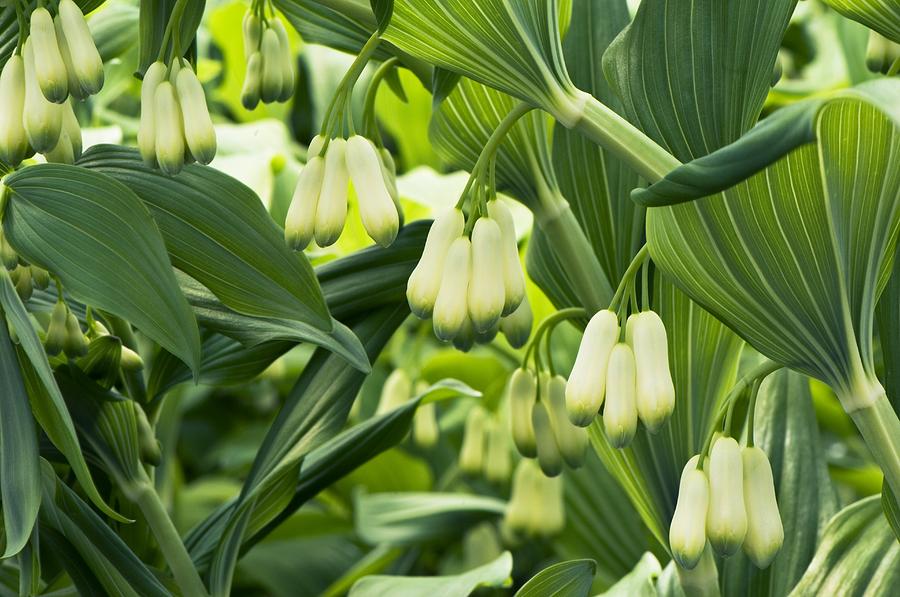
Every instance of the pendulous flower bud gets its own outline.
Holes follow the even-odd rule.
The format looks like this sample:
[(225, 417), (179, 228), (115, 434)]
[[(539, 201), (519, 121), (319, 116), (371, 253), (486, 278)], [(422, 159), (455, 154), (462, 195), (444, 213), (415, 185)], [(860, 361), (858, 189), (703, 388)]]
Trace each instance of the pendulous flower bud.
[(446, 256), (452, 243), (462, 235), (465, 223), (464, 215), (459, 209), (451, 208), (440, 214), (434, 221), (429, 231), (421, 257), (408, 281), (406, 295), (412, 312), (418, 317), (424, 319), (431, 317), (441, 284)]
[(536, 484), (536, 498), (532, 512), (532, 523), (533, 533), (539, 536), (548, 537), (556, 535), (565, 528), (565, 514), (564, 487), (562, 477), (549, 478), (537, 475)]
[(624, 343), (619, 343), (614, 346), (609, 358), (607, 380), (606, 402), (603, 414), (604, 427), (608, 438), (613, 447), (622, 448), (628, 445), (633, 439), (637, 426), (636, 386), (635, 375), (635, 362), (633, 353), (630, 347)]
[(674, 409), (675, 403), (675, 391), (669, 366), (667, 337), (665, 327), (659, 316), (653, 310), (630, 315), (626, 325), (626, 336), (633, 350), (636, 365), (637, 401), (638, 416), (646, 428), (651, 432), (656, 432), (669, 417)]
[(65, 338), (63, 342), (62, 348), (66, 355), (71, 358), (79, 358), (85, 356), (88, 351), (88, 343), (81, 329), (78, 321), (74, 314), (69, 311), (67, 315), (65, 326)]
[(66, 337), (66, 327), (68, 312), (68, 308), (65, 302), (59, 300), (54, 306), (51, 314), (44, 345), (47, 353), (52, 356), (59, 354), (63, 347)]
[(180, 69), (176, 77), (176, 91), (183, 118), (184, 137), (191, 154), (197, 162), (206, 165), (212, 161), (217, 151), (217, 142), (215, 130), (208, 109), (202, 85), (191, 67), (186, 66)]
[(510, 498), (505, 513), (503, 523), (506, 528), (517, 534), (529, 534), (532, 517), (531, 512), (531, 503), (536, 499), (537, 479), (542, 476), (536, 464), (532, 460), (521, 459), (514, 470)]
[(32, 281), (35, 287), (44, 290), (48, 288), (50, 280), (50, 276), (48, 271), (35, 265), (31, 265), (32, 275)]
[(503, 264), (499, 258), (502, 246), (500, 226), (491, 217), (481, 217), (475, 223), (471, 238), (472, 254), (472, 271), (468, 291), (468, 309), (475, 331), (483, 332), (498, 323), (502, 314), (505, 300), (505, 291), (503, 279)]
[(606, 390), (608, 362), (611, 353), (618, 340), (620, 331), (617, 315), (611, 310), (601, 310), (593, 316), (586, 327), (572, 370), (568, 379), (566, 391), (566, 402), (570, 420), (576, 425), (583, 427), (590, 425), (603, 403)]
[(521, 348), (527, 343), (530, 336), (533, 325), (533, 314), (528, 300), (526, 296), (515, 311), (501, 319), (500, 324), (500, 330), (513, 348)]
[(742, 448), (743, 490), (747, 519), (747, 530), (742, 549), (758, 568), (767, 568), (782, 546), (784, 539), (784, 532), (776, 498), (773, 476), (769, 460), (763, 450), (756, 446)]
[(12, 277), (14, 281), (16, 291), (22, 302), (26, 302), (31, 298), (33, 291), (31, 267), (20, 264)]
[(443, 341), (452, 340), (460, 332), (468, 317), (467, 296), (470, 276), (471, 244), (467, 237), (461, 236), (450, 245), (444, 264), (442, 280), (433, 311), (433, 325), (436, 336)]
[(334, 138), (329, 143), (324, 157), (325, 163), (324, 176), (315, 215), (315, 236), (316, 244), (322, 247), (330, 246), (338, 240), (342, 233), (347, 215), (347, 209), (349, 178), (346, 157), (346, 148), (347, 142), (342, 138)]
[(288, 246), (297, 251), (301, 251), (307, 247), (314, 234), (317, 208), (325, 170), (325, 159), (317, 155), (309, 160), (300, 173), (286, 218), (285, 227), (285, 238)]
[(262, 33), (262, 25), (258, 16), (251, 11), (248, 11), (243, 18), (242, 26), (245, 60), (249, 61), (251, 56), (259, 50)]
[(24, 48), (25, 91), (24, 127), (31, 147), (38, 153), (44, 153), (52, 150), (58, 142), (62, 127), (63, 107), (59, 104), (50, 102), (44, 95), (39, 85), (37, 75), (35, 71), (35, 52), (30, 37), (26, 42)]
[(46, 160), (52, 163), (74, 164), (75, 161), (80, 158), (82, 149), (82, 139), (80, 126), (78, 122), (71, 104), (71, 100), (67, 100), (63, 105), (63, 112), (62, 127), (59, 139), (56, 146), (53, 150), (44, 153)]
[(307, 147), (307, 161), (313, 157), (318, 156), (322, 154), (322, 150), (325, 145), (325, 138), (321, 135), (315, 135), (309, 143)]
[(142, 357), (137, 352), (122, 344), (121, 349), (121, 353), (120, 366), (123, 371), (141, 371), (144, 367), (144, 363)]
[(528, 458), (534, 458), (537, 454), (536, 440), (532, 418), (532, 413), (535, 401), (537, 388), (534, 374), (530, 370), (523, 368), (517, 368), (510, 377), (508, 389), (511, 430), (514, 444), (521, 455)]
[(0, 259), (7, 270), (12, 271), (18, 267), (19, 261), (18, 255), (8, 241), (5, 234), (4, 235), (1, 228), (0, 231)]
[(141, 460), (146, 463), (157, 467), (161, 461), (161, 449), (152, 427), (142, 407), (136, 402), (132, 401), (137, 426), (139, 449)]
[(687, 569), (693, 569), (701, 559), (707, 542), (706, 535), (706, 523), (709, 500), (709, 482), (703, 470), (696, 467), (700, 456), (696, 455), (690, 459), (683, 469), (676, 506), (669, 531), (669, 542), (673, 557), (680, 566)]
[(54, 25), (57, 41), (62, 59), (64, 63), (67, 75), (68, 86), (70, 98), (80, 101), (87, 99), (88, 95), (81, 87), (80, 81), (78, 80), (66, 37), (61, 17), (58, 14), (54, 19)]
[(421, 448), (428, 449), (434, 447), (437, 443), (440, 433), (437, 420), (436, 411), (436, 407), (434, 403), (426, 403), (419, 406), (414, 416), (413, 423), (412, 435), (414, 443)]
[(484, 467), (484, 476), (490, 482), (498, 484), (505, 484), (509, 480), (511, 472), (511, 460), (508, 441), (508, 436), (503, 427), (497, 420), (490, 423), (486, 436), (487, 446)]
[(166, 65), (162, 62), (157, 61), (150, 65), (145, 73), (141, 88), (141, 109), (140, 122), (137, 139), (140, 152), (145, 164), (151, 167), (156, 167), (157, 163), (156, 156), (156, 92), (161, 82), (166, 79), (167, 71)]
[(271, 27), (275, 32), (279, 41), (281, 76), (282, 86), (278, 101), (285, 102), (289, 100), (293, 94), (295, 82), (293, 58), (291, 53), (290, 44), (287, 32), (282, 22), (277, 17), (271, 21)]
[(505, 292), (505, 301), (503, 311), (504, 316), (509, 315), (517, 309), (525, 298), (525, 282), (518, 251), (517, 239), (512, 215), (508, 208), (499, 199), (488, 202), (488, 214), (499, 224), (502, 239), (499, 257), (502, 261), (503, 277)]
[(272, 28), (267, 28), (262, 35), (261, 49), (262, 61), (260, 91), (261, 100), (265, 103), (271, 103), (277, 101), (281, 95), (283, 82), (281, 49), (277, 34)]
[(156, 136), (155, 140), (156, 158), (160, 168), (165, 174), (172, 176), (176, 175), (183, 169), (185, 153), (184, 134), (182, 113), (174, 86), (168, 81), (164, 80), (156, 88), (154, 114)]
[(398, 234), (400, 223), (398, 211), (388, 191), (382, 172), (381, 162), (375, 147), (367, 138), (354, 134), (347, 142), (346, 158), (348, 168), (358, 200), (360, 215), (364, 226), (369, 236), (382, 247), (390, 246)]
[(254, 110), (259, 104), (261, 92), (261, 81), (263, 58), (260, 52), (256, 51), (248, 59), (244, 82), (242, 87), (241, 98), (242, 105), (248, 110)]
[(473, 347), (476, 341), (475, 332), (470, 317), (466, 315), (462, 326), (452, 341), (453, 346), (458, 350), (465, 353), (469, 352)]
[(541, 379), (542, 387), (541, 400), (534, 403), (532, 411), (532, 420), (535, 436), (537, 452), (537, 459), (541, 469), (546, 476), (554, 477), (562, 473), (562, 459), (555, 434), (551, 423), (546, 394), (546, 379)]
[(387, 413), (404, 404), (408, 401), (412, 393), (412, 382), (408, 374), (403, 369), (397, 368), (390, 373), (383, 384), (379, 402), (376, 414), (379, 415)]
[(79, 83), (84, 95), (94, 95), (100, 91), (104, 82), (103, 63), (82, 12), (73, 0), (60, 0), (58, 12), (75, 75)]
[(469, 411), (466, 419), (462, 444), (459, 457), (459, 467), (464, 474), (475, 475), (482, 473), (484, 465), (486, 439), (485, 435), (487, 420), (487, 416), (485, 412), (479, 405)]
[(560, 453), (565, 463), (571, 468), (576, 469), (583, 465), (589, 441), (587, 429), (572, 424), (568, 417), (565, 397), (566, 379), (559, 375), (555, 375), (548, 380), (546, 398), (551, 423)]
[(732, 437), (721, 437), (715, 441), (711, 449), (709, 465), (710, 502), (707, 520), (707, 535), (712, 546), (721, 556), (728, 556), (736, 553), (743, 543), (747, 530), (747, 516), (744, 501), (742, 461), (741, 448)]
[(38, 7), (31, 13), (30, 36), (34, 52), (34, 66), (36, 79), (43, 96), (50, 102), (61, 103), (67, 99), (69, 93), (68, 86), (68, 77), (65, 64), (58, 45), (55, 28), (52, 17), (46, 8)]
[(0, 160), (11, 166), (15, 167), (28, 155), (28, 139), (23, 122), (23, 118), (25, 102), (25, 69), (23, 57), (19, 55), (13, 55), (7, 61), (0, 73)]

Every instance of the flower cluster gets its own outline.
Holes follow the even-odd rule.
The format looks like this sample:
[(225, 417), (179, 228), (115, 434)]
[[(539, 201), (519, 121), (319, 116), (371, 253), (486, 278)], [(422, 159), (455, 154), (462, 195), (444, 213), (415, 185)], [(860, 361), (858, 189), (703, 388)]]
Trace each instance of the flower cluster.
[[(413, 397), (413, 383), (408, 373), (403, 368), (396, 368), (389, 374), (382, 387), (376, 415), (385, 414), (401, 406)], [(422, 448), (427, 449), (434, 447), (439, 439), (439, 430), (437, 420), (437, 415), (434, 403), (427, 403), (418, 405), (413, 421), (412, 438), (414, 444)], [(415, 385), (416, 395), (422, 395), (427, 389), (427, 382), (420, 381)]]
[(378, 149), (372, 141), (360, 135), (352, 135), (348, 140), (340, 137), (326, 139), (317, 135), (310, 144), (307, 163), (301, 172), (286, 219), (285, 228), (286, 242), (295, 250), (304, 250), (314, 238), (319, 247), (329, 246), (337, 241), (343, 230), (348, 210), (349, 183), (356, 193), (361, 220), (369, 236), (382, 247), (393, 244), (402, 223), (402, 213), (396, 188), (394, 163), (388, 151)]
[(282, 23), (277, 17), (267, 18), (264, 10), (251, 10), (245, 16), (243, 22), (243, 36), (246, 65), (246, 73), (241, 96), (242, 104), (249, 110), (255, 109), (261, 100), (263, 103), (286, 102), (293, 96), (295, 81), (294, 70), (287, 31)]
[(589, 425), (605, 403), (602, 420), (609, 440), (614, 447), (624, 447), (630, 443), (636, 431), (638, 419), (650, 432), (655, 432), (669, 417), (674, 409), (675, 393), (669, 366), (666, 330), (661, 318), (654, 312), (648, 310), (631, 314), (627, 319), (623, 341), (617, 313), (611, 310), (601, 310), (592, 317), (585, 330), (566, 388), (566, 406), (572, 423), (584, 427)]
[(80, 156), (82, 147), (81, 132), (70, 99), (82, 100), (100, 91), (104, 81), (103, 64), (81, 11), (73, 0), (60, 0), (55, 18), (41, 5), (31, 12), (28, 37), (6, 63), (0, 73), (0, 160), (14, 167), (35, 153), (44, 154), (48, 161), (72, 164)]
[(531, 330), (532, 316), (525, 295), (525, 284), (519, 258), (514, 225), (510, 210), (499, 200), (487, 202), (487, 214), (477, 218), (468, 232), (465, 215), (459, 208), (449, 209), (436, 218), (429, 232), (421, 259), (409, 279), (407, 287), (407, 298), (412, 312), (421, 319), (432, 318), (435, 335), (443, 341), (452, 341), (459, 349), (468, 350), (476, 342), (490, 342), (501, 330), (514, 347), (520, 347), (526, 342)]
[(459, 466), (462, 473), (469, 475), (481, 475), (491, 483), (499, 484), (506, 483), (510, 478), (512, 463), (508, 438), (499, 420), (477, 405), (469, 411), (465, 424), (463, 439), (459, 456)]
[(158, 167), (168, 175), (177, 175), (186, 163), (196, 161), (202, 164), (209, 164), (215, 156), (217, 148), (216, 133), (207, 106), (203, 88), (191, 65), (177, 56), (170, 65), (160, 61), (153, 62), (145, 73), (141, 91), (141, 116), (138, 134), (138, 146), (145, 163), (152, 167)]
[(0, 260), (5, 268), (9, 271), (10, 278), (20, 299), (24, 302), (29, 300), (32, 295), (34, 288), (45, 289), (50, 285), (50, 273), (36, 265), (30, 265), (21, 259), (0, 230)]
[(733, 555), (741, 548), (757, 567), (766, 568), (780, 549), (784, 538), (783, 528), (776, 500), (772, 470), (766, 455), (760, 448), (753, 446), (741, 448), (732, 437), (719, 437), (713, 444), (708, 458), (700, 465), (700, 455), (692, 457), (683, 470), (676, 508), (670, 527), (669, 540), (673, 556), (682, 567), (691, 569), (699, 562), (708, 540), (716, 552), (723, 556)]
[(517, 466), (514, 474), (511, 495), (503, 521), (503, 529), (515, 537), (519, 535), (545, 537), (557, 534), (565, 528), (565, 507), (563, 495), (563, 481), (561, 477), (547, 478), (533, 460), (522, 459)]

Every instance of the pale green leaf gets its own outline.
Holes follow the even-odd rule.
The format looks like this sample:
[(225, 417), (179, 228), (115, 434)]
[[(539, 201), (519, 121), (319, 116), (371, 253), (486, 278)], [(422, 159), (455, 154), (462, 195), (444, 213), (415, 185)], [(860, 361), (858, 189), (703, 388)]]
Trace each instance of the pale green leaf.
[(515, 597), (542, 597), (548, 595), (552, 595), (556, 597), (588, 597), (597, 565), (594, 560), (588, 559), (563, 561), (547, 567), (534, 576), (517, 591)]
[(661, 565), (655, 556), (650, 553), (646, 553), (632, 570), (614, 585), (609, 591), (602, 593), (602, 597), (656, 597), (657, 593), (656, 586), (656, 580), (662, 573)]
[(827, 4), (846, 17), (859, 22), (876, 31), (895, 42), (900, 44), (900, 5), (894, 0), (823, 0)]

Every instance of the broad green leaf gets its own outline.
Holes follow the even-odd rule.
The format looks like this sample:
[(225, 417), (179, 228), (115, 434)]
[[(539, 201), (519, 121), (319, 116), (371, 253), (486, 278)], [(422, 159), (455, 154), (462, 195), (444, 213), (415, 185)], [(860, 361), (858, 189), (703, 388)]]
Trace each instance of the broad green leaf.
[(500, 587), (508, 585), (512, 569), (512, 555), (505, 551), (499, 558), (492, 562), (459, 575), (451, 576), (421, 577), (385, 576), (373, 575), (362, 578), (354, 584), (349, 593), (350, 597), (379, 597), (385, 595), (404, 595), (404, 597), (452, 597), (471, 594), (477, 587)]
[(876, 322), (882, 355), (883, 367), (883, 374), (882, 378), (887, 395), (895, 411), (900, 413), (900, 336), (897, 332), (900, 328), (900, 272), (900, 259), (895, 251), (892, 271), (890, 279), (881, 296), (876, 309)]
[(888, 116), (880, 110), (876, 98), (900, 91), (900, 83), (882, 80), (860, 86), (875, 93), (845, 92), (823, 102), (815, 117), (818, 144), (801, 146), (770, 167), (724, 193), (683, 204), (649, 210), (648, 237), (652, 258), (686, 293), (727, 324), (763, 354), (831, 385), (850, 409), (856, 385), (874, 379), (872, 348), (873, 313), (876, 300), (886, 282), (900, 224), (900, 171), (896, 157), (900, 151), (900, 113), (888, 102)]
[(879, 496), (872, 496), (849, 505), (832, 518), (827, 527), (813, 559), (800, 581), (790, 594), (797, 597), (817, 595), (890, 595), (900, 584), (900, 546), (883, 515)]
[(454, 493), (391, 492), (387, 493), (359, 493), (354, 501), (354, 512), (357, 534), (365, 541), (374, 545), (380, 544), (405, 545), (434, 541), (444, 538), (457, 536), (466, 529), (483, 521), (502, 517), (506, 509), (506, 502), (492, 497)]
[(625, 576), (608, 591), (601, 593), (602, 597), (656, 597), (657, 593), (655, 584), (662, 571), (661, 565), (655, 556), (646, 552), (631, 572)]
[(78, 595), (98, 596), (107, 595), (106, 590), (102, 582), (96, 576), (75, 547), (60, 533), (52, 528), (42, 528), (41, 533), (41, 544), (52, 553), (56, 562), (63, 568), (70, 578)]
[(391, 15), (393, 10), (393, 0), (369, 0), (376, 20), (378, 33), (382, 33), (389, 23), (391, 19)]
[(597, 565), (595, 561), (590, 559), (563, 561), (547, 567), (527, 581), (516, 593), (516, 597), (542, 597), (548, 595), (563, 597), (587, 597), (590, 593), (591, 586)]
[(104, 173), (123, 183), (143, 200), (159, 227), (174, 266), (201, 282), (231, 309), (248, 315), (297, 319), (324, 331), (331, 331), (332, 322), (311, 267), (303, 255), (295, 255), (285, 244), (282, 232), (269, 216), (259, 199), (250, 189), (226, 175), (211, 168), (198, 165), (188, 166), (178, 177), (170, 177), (145, 165), (136, 151), (115, 146), (100, 146), (90, 149), (79, 162), (81, 166)]
[(18, 359), (22, 376), (31, 404), (32, 414), (51, 442), (66, 458), (76, 478), (91, 501), (107, 515), (121, 522), (128, 521), (109, 507), (99, 493), (87, 466), (71, 416), (56, 382), (41, 341), (37, 334), (5, 268), (0, 268), (0, 304), (19, 341)]
[(885, 516), (889, 523), (896, 538), (900, 541), (900, 507), (898, 507), (898, 502), (888, 484), (884, 482), (882, 490), (882, 506)]
[(824, 0), (825, 3), (848, 18), (863, 24), (895, 42), (900, 44), (900, 6), (893, 0)]
[(109, 5), (89, 19), (88, 23), (97, 48), (103, 61), (107, 62), (121, 56), (138, 43), (139, 7), (130, 5), (117, 3)]
[(72, 166), (45, 164), (22, 169), (8, 176), (5, 183), (10, 191), (3, 222), (4, 231), (10, 243), (24, 259), (57, 275), (67, 291), (80, 301), (128, 320), (149, 337), (196, 369), (199, 361), (199, 334), (194, 316), (179, 289), (157, 227), (146, 208), (134, 193), (121, 183), (103, 174)]
[(785, 595), (795, 586), (811, 561), (828, 521), (838, 510), (837, 497), (829, 477), (811, 398), (808, 377), (783, 369), (771, 375), (763, 384), (758, 398), (755, 431), (756, 445), (765, 451), (772, 466), (778, 505), (784, 529), (784, 545), (768, 568), (760, 570), (742, 554), (727, 559), (720, 568), (720, 578), (726, 594), (754, 596)]
[(5, 535), (5, 546), (4, 559), (20, 552), (31, 537), (41, 503), (40, 482), (40, 467), (37, 436), (27, 394), (15, 348), (11, 340), (6, 323), (0, 320), (0, 493), (2, 497), (3, 527)]
[[(140, 31), (139, 36), (140, 44), (138, 73), (141, 77), (151, 63), (156, 60), (160, 51), (166, 26), (178, 0), (141, 0), (140, 5)], [(182, 18), (174, 32), (180, 37), (180, 47), (186, 49), (190, 47), (203, 15), (206, 0), (198, 0), (184, 3), (184, 10)]]

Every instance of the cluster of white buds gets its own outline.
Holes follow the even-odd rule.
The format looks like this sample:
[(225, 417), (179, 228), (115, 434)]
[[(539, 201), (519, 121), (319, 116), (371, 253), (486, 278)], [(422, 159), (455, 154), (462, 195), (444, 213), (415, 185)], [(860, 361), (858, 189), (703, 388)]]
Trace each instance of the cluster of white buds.
[(198, 162), (202, 164), (209, 164), (215, 156), (217, 148), (216, 133), (209, 113), (203, 88), (192, 66), (177, 56), (171, 64), (160, 61), (152, 63), (145, 72), (141, 92), (141, 116), (138, 134), (138, 146), (145, 163), (151, 167), (157, 167), (170, 176), (178, 174), (186, 163)]
[(462, 473), (472, 476), (481, 475), (490, 482), (498, 484), (506, 483), (510, 478), (512, 463), (508, 437), (501, 422), (480, 406), (475, 406), (469, 412), (466, 419), (459, 457), (459, 466)]
[(565, 528), (564, 486), (562, 477), (549, 478), (545, 476), (533, 460), (521, 459), (515, 470), (510, 498), (503, 521), (504, 530), (515, 536), (546, 537), (556, 535)]
[(266, 18), (263, 10), (258, 14), (251, 9), (245, 16), (243, 22), (243, 36), (246, 65), (246, 73), (241, 96), (242, 104), (249, 110), (255, 109), (261, 100), (264, 103), (287, 102), (293, 94), (295, 83), (294, 68), (287, 31), (278, 17)]
[(72, 107), (71, 99), (82, 100), (100, 91), (104, 81), (103, 64), (81, 11), (73, 0), (60, 0), (55, 18), (44, 6), (35, 7), (30, 16), (29, 36), (20, 50), (10, 57), (0, 73), (0, 160), (13, 167), (35, 153), (44, 154), (48, 161), (72, 164), (80, 157), (82, 146), (81, 131)]
[(590, 425), (604, 403), (603, 422), (609, 441), (616, 447), (626, 447), (634, 437), (639, 419), (650, 432), (656, 432), (672, 413), (675, 403), (675, 392), (669, 366), (667, 337), (664, 324), (656, 313), (648, 310), (632, 314), (628, 317), (623, 342), (617, 314), (610, 310), (601, 310), (592, 317), (585, 330), (566, 389), (566, 406), (572, 423), (584, 427)]
[(500, 330), (514, 347), (520, 347), (527, 341), (532, 325), (532, 314), (525, 295), (525, 282), (519, 258), (512, 213), (501, 201), (493, 200), (487, 203), (487, 214), (477, 219), (471, 229), (471, 235), (466, 234), (466, 218), (460, 209), (452, 208), (438, 216), (430, 229), (421, 258), (408, 281), (407, 298), (412, 312), (421, 319), (432, 318), (435, 334), (442, 341), (452, 341), (459, 349), (468, 350), (476, 342), (490, 342)]
[(286, 219), (285, 236), (287, 243), (295, 250), (304, 250), (314, 238), (319, 247), (330, 246), (338, 240), (344, 228), (348, 210), (349, 183), (356, 193), (361, 220), (370, 238), (383, 247), (391, 246), (402, 224), (402, 211), (396, 189), (394, 163), (388, 151), (384, 149), (379, 150), (372, 141), (360, 135), (353, 135), (349, 139), (337, 138), (326, 140), (320, 136), (315, 137), (309, 146), (307, 163), (301, 172)]
[(555, 477), (561, 473), (564, 464), (574, 469), (583, 465), (589, 440), (587, 430), (572, 424), (567, 415), (565, 396), (566, 380), (561, 376), (541, 373), (538, 381), (529, 369), (519, 368), (511, 376), (507, 389), (510, 413), (511, 432), (515, 446), (524, 458), (536, 458), (540, 468), (546, 476)]
[[(403, 368), (396, 368), (389, 374), (382, 387), (376, 415), (383, 415), (401, 406), (413, 397), (413, 384), (409, 375)], [(419, 404), (414, 416), (412, 435), (413, 443), (422, 448), (428, 449), (436, 445), (439, 438), (439, 430), (436, 411), (434, 403)], [(416, 394), (422, 394), (427, 389), (428, 385), (425, 381), (420, 381), (415, 384)]]
[(677, 504), (670, 528), (669, 541), (673, 556), (682, 567), (692, 569), (700, 560), (708, 540), (718, 555), (729, 556), (742, 549), (758, 568), (766, 568), (783, 545), (784, 533), (776, 499), (772, 470), (766, 454), (758, 447), (742, 447), (731, 437), (720, 437), (713, 443), (709, 458), (698, 467), (699, 455), (689, 460), (682, 473)]

